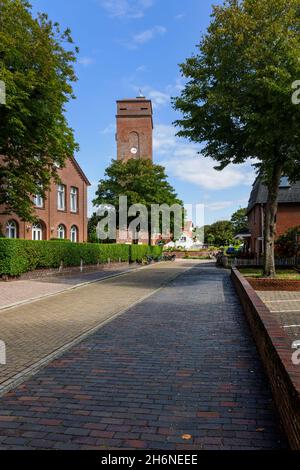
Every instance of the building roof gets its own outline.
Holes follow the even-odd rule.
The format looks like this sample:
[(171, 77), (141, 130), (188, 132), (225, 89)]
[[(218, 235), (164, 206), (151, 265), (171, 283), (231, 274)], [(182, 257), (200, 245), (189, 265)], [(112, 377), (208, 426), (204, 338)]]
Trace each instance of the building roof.
[[(297, 183), (292, 184), (292, 183), (288, 186), (280, 187), (279, 191), (278, 204), (285, 204), (283, 203), (289, 204), (300, 203), (300, 181), (295, 182)], [(256, 204), (265, 204), (267, 201), (268, 192), (267, 188), (261, 181), (259, 177), (254, 182), (248, 205), (248, 212), (250, 212)]]
[(77, 161), (73, 155), (70, 159), (70, 160), (73, 164), (75, 168), (78, 172), (82, 178), (88, 186), (91, 186), (91, 184), (86, 175), (85, 174)]

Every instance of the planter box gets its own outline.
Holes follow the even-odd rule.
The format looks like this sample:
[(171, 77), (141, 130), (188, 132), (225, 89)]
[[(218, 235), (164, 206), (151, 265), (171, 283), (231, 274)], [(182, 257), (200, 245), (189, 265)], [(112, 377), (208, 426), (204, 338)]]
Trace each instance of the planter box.
[(237, 292), (255, 341), (262, 362), (269, 380), (276, 405), (291, 448), (295, 450), (300, 450), (300, 365), (294, 365), (292, 361), (292, 355), (294, 351), (292, 348), (292, 340), (288, 337), (266, 305), (263, 303), (249, 283), (236, 268), (232, 268), (232, 280)]
[(275, 291), (273, 290), (282, 291), (300, 291), (300, 280), (295, 280), (273, 279), (265, 279), (253, 278), (249, 277), (247, 280), (254, 290), (259, 291)]

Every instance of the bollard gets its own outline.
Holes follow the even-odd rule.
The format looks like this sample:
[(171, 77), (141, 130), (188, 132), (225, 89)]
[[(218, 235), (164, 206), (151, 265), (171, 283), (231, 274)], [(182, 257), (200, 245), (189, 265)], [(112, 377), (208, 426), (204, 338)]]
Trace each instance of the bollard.
[(63, 269), (64, 265), (63, 266), (63, 261), (61, 261), (59, 269), (59, 273), (61, 273)]
[(0, 341), (0, 365), (6, 365), (6, 346), (4, 342), (5, 341)]

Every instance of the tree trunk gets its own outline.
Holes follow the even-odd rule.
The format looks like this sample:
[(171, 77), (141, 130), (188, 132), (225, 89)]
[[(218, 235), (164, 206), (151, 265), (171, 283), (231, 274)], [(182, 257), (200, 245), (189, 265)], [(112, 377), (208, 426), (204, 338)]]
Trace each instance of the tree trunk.
[(275, 259), (275, 253), (276, 225), (276, 218), (278, 206), (278, 197), (280, 181), (282, 174), (282, 166), (277, 164), (274, 168), (271, 179), (268, 185), (268, 197), (265, 209), (264, 236), (264, 276), (267, 277), (274, 278), (276, 274)]

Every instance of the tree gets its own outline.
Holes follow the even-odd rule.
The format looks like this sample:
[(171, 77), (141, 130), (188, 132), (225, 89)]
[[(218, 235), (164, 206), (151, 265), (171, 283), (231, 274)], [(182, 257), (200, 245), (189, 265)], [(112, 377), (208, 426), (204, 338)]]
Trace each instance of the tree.
[(151, 204), (166, 204), (170, 206), (177, 204), (183, 206), (183, 203), (178, 198), (173, 188), (168, 182), (164, 167), (158, 165), (154, 165), (149, 159), (141, 159), (137, 160), (131, 159), (125, 162), (113, 160), (112, 163), (105, 173), (105, 179), (100, 180), (96, 196), (93, 202), (94, 206), (106, 205), (107, 204), (112, 205), (116, 208), (117, 218), (117, 226), (119, 227), (118, 223), (119, 207), (119, 196), (127, 196), (128, 207), (134, 204), (142, 204), (146, 206), (149, 214), (148, 222), (150, 234), (150, 226)]
[(182, 118), (175, 123), (181, 128), (178, 134), (198, 143), (206, 142), (202, 154), (206, 157), (212, 157), (218, 164), (216, 169), (223, 170), (229, 163), (240, 164), (246, 162), (249, 158), (253, 160), (262, 180), (268, 186), (268, 199), (266, 204), (264, 237), (265, 251), (264, 272), (266, 276), (275, 276), (274, 246), (276, 231), (276, 219), (279, 183), (282, 175), (288, 176), (292, 182), (300, 177), (300, 106), (293, 104), (292, 96), (295, 80), (300, 79), (300, 17), (299, 0), (226, 0), (224, 5), (214, 7), (211, 23), (207, 32), (198, 47), (198, 53), (181, 65), (182, 74), (188, 81), (181, 95), (173, 100), (175, 108), (182, 112)]
[(204, 227), (205, 239), (205, 243), (212, 244), (219, 246), (229, 245), (229, 244), (233, 243), (234, 238), (233, 227), (232, 223), (229, 221), (218, 221), (210, 225)]
[(88, 223), (88, 241), (91, 243), (98, 243), (99, 241), (97, 235), (96, 228), (98, 223), (100, 219), (100, 217), (94, 212), (92, 216), (89, 218)]
[(233, 226), (234, 235), (236, 235), (244, 230), (248, 229), (248, 224), (247, 209), (245, 208), (240, 208), (233, 214), (231, 218), (231, 222)]
[(30, 4), (25, 0), (0, 0), (0, 80), (6, 84), (6, 104), (0, 104), (0, 153), (1, 157), (0, 178), (0, 201), (9, 213), (14, 212), (27, 221), (33, 219), (33, 211), (32, 194), (39, 194), (44, 197), (53, 177), (57, 179), (57, 167), (64, 166), (66, 158), (78, 148), (74, 140), (73, 131), (68, 125), (65, 116), (65, 106), (73, 96), (72, 84), (76, 79), (73, 65), (76, 59), (77, 48), (74, 48), (69, 29), (61, 33), (59, 25), (49, 20), (46, 14), (39, 14), (37, 18), (33, 18)]

